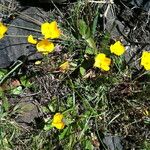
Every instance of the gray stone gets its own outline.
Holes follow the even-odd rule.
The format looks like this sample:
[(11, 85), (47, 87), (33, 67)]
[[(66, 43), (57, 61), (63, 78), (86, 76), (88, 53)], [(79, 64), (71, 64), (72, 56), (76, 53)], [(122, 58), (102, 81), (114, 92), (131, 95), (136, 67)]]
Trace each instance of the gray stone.
[(148, 0), (132, 0), (131, 3), (134, 7), (139, 8), (140, 8), (146, 11), (150, 11), (150, 1)]
[(116, 15), (114, 15), (112, 11), (110, 10), (112, 9), (110, 9), (107, 14), (106, 21), (106, 28), (107, 32), (109, 32), (110, 33), (112, 38), (120, 37), (121, 35), (118, 30), (117, 27), (118, 26), (122, 33), (124, 31), (125, 27), (117, 18)]
[(18, 123), (30, 123), (34, 121), (34, 119), (39, 117), (39, 114), (38, 107), (34, 104), (30, 102), (22, 102), (18, 104), (18, 114), (15, 119)]
[[(31, 7), (21, 12), (21, 14), (14, 19), (11, 23), (8, 29), (7, 36), (0, 40), (0, 68), (5, 68), (11, 65), (11, 63), (15, 62), (19, 57), (23, 56), (27, 56), (36, 51), (35, 46), (36, 45), (29, 44), (27, 41), (27, 36), (31, 34), (37, 36), (37, 37), (41, 37), (42, 36), (41, 33), (32, 30), (38, 30), (40, 31), (40, 24), (33, 23), (37, 21), (31, 21), (32, 19), (30, 18), (33, 18), (39, 22), (43, 22), (44, 21), (42, 17), (40, 16), (41, 12), (45, 13), (44, 11), (34, 7)], [(30, 59), (37, 59), (42, 56), (38, 54), (36, 54), (32, 56), (31, 55)], [(23, 37), (18, 37), (20, 36), (25, 36)], [(30, 28), (31, 30), (29, 30)], [(14, 37), (11, 37), (12, 36)]]
[(121, 141), (120, 137), (116, 136), (106, 135), (103, 140), (104, 144), (107, 146), (108, 150), (123, 150), (123, 146), (121, 145)]
[[(133, 8), (138, 8), (142, 9), (146, 11), (150, 11), (150, 0), (120, 0), (121, 2), (128, 6), (131, 6), (131, 4)], [(119, 0), (116, 0), (116, 4), (118, 1)]]

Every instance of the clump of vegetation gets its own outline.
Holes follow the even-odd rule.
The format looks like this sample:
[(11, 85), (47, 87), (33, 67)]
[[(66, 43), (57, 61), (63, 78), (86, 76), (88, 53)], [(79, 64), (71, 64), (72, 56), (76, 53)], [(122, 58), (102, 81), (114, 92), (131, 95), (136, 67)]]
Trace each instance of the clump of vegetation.
[[(40, 37), (33, 35), (26, 35), (27, 42), (31, 44), (35, 49), (35, 53), (41, 53), (43, 58), (33, 62), (18, 60), (9, 68), (0, 70), (0, 149), (90, 149), (109, 149), (109, 144), (104, 140), (106, 136), (118, 136), (123, 149), (129, 149), (136, 148), (149, 150), (149, 136), (150, 114), (149, 105), (150, 107), (149, 81), (150, 59), (150, 52), (143, 50), (137, 61), (140, 68), (135, 74), (133, 66), (126, 62), (125, 55), (127, 53), (125, 43), (120, 39), (112, 39), (111, 34), (103, 30), (99, 23), (102, 18), (100, 18), (101, 9), (98, 4), (93, 3), (88, 3), (85, 1), (78, 1), (72, 4), (68, 4), (68, 15), (63, 9), (61, 10), (55, 5), (56, 9), (53, 13), (54, 18), (51, 18), (40, 24)], [(6, 35), (10, 25), (0, 22), (0, 37), (1, 39), (12, 35)], [(58, 13), (63, 20), (62, 23), (58, 21)]]

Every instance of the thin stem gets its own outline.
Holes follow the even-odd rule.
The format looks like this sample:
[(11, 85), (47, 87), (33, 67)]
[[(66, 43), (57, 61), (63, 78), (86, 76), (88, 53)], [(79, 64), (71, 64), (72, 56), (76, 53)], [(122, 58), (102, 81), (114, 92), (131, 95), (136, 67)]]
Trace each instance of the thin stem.
[(150, 70), (148, 71), (147, 71), (143, 73), (134, 79), (133, 82), (135, 81), (144, 75), (150, 72)]
[(10, 37), (23, 38), (27, 38), (29, 36), (17, 35), (5, 35), (6, 37)]
[(23, 62), (18, 60), (19, 64), (17, 65), (4, 76), (0, 81), (0, 86), (6, 79), (7, 78), (17, 69), (23, 64)]
[(108, 1), (110, 2), (104, 1), (98, 1), (90, 0), (87, 2), (93, 3), (104, 4), (108, 3), (106, 4), (113, 4), (114, 3), (113, 0)]
[(40, 33), (42, 31), (31, 28), (20, 26), (10, 24), (6, 24), (9, 25), (11, 27), (19, 28), (32, 31), (39, 32)]

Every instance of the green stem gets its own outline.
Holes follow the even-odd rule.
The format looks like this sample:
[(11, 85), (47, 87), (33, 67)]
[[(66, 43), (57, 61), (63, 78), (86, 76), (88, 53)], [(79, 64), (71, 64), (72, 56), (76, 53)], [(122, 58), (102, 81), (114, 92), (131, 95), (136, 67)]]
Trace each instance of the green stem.
[(0, 86), (6, 79), (7, 78), (17, 69), (23, 64), (23, 62), (18, 60), (19, 64), (17, 65), (4, 76), (0, 81)]
[(85, 40), (87, 41), (86, 42), (90, 45), (89, 46), (94, 49), (94, 53), (95, 55), (98, 54), (98, 50), (94, 41), (93, 38), (89, 38)]

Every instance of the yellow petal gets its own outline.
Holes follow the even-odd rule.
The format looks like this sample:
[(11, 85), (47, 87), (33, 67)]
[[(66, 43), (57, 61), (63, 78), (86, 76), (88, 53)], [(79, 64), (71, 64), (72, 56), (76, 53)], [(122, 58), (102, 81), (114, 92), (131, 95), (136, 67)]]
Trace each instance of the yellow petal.
[(125, 52), (125, 48), (121, 42), (119, 41), (116, 42), (110, 46), (110, 50), (112, 54), (113, 53), (119, 56), (123, 54)]
[(35, 62), (35, 65), (38, 65), (42, 63), (42, 61), (39, 61), (39, 60)]
[(54, 21), (50, 23), (47, 22), (42, 24), (41, 27), (41, 31), (45, 38), (45, 39), (50, 38), (52, 39), (59, 38), (61, 33), (57, 26), (57, 22), (55, 21)]
[(37, 40), (32, 37), (34, 36), (30, 35), (29, 35), (27, 39), (28, 42), (32, 44), (37, 44)]
[(150, 52), (144, 51), (143, 51), (141, 59), (141, 66), (143, 66), (146, 70), (150, 70)]
[(59, 38), (61, 33), (57, 26), (57, 23), (58, 22), (54, 21), (50, 23), (50, 27), (52, 31), (51, 37), (50, 38), (54, 39), (55, 38)]
[(66, 61), (66, 62), (60, 65), (59, 67), (61, 71), (68, 71), (70, 66), (68, 61)]
[(101, 53), (97, 55), (96, 54), (95, 60), (94, 67), (96, 67), (105, 71), (109, 71), (110, 69), (110, 67), (109, 67), (111, 63), (111, 59), (106, 57), (106, 55), (102, 53)]
[(147, 63), (150, 58), (149, 52), (145, 51), (143, 51), (141, 59), (141, 65), (145, 65), (146, 61)]
[(58, 129), (63, 129), (65, 126), (64, 122), (59, 122), (61, 123), (52, 123), (52, 126), (56, 127)]
[(47, 21), (45, 24), (44, 22), (41, 26), (41, 33), (45, 36), (50, 29), (49, 27), (49, 23)]
[(143, 65), (145, 69), (146, 70), (148, 70), (146, 71), (150, 70), (150, 63)]
[(48, 41), (49, 40), (45, 39), (39, 42), (38, 43), (36, 46), (38, 52), (45, 54), (48, 54), (54, 51), (54, 47), (55, 48), (53, 43)]
[(58, 123), (62, 122), (63, 118), (63, 114), (59, 113), (56, 113), (53, 118), (53, 123)]
[(3, 38), (5, 33), (7, 32), (8, 28), (4, 25), (2, 25), (4, 24), (0, 22), (0, 39)]
[(149, 112), (146, 108), (145, 110), (144, 108), (143, 113), (145, 116), (149, 116)]
[(94, 67), (96, 67), (100, 68), (101, 60), (102, 62), (105, 58), (105, 54), (101, 53), (97, 55), (96, 54), (95, 60)]
[(56, 113), (53, 118), (52, 125), (53, 126), (57, 128), (58, 129), (63, 129), (65, 127), (65, 123), (63, 121), (63, 115), (60, 113)]
[(105, 56), (104, 64), (108, 65), (108, 67), (111, 63), (111, 59), (106, 57)]
[(111, 68), (107, 65), (101, 65), (100, 68), (105, 71), (109, 71), (110, 69)]

